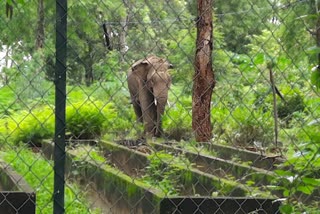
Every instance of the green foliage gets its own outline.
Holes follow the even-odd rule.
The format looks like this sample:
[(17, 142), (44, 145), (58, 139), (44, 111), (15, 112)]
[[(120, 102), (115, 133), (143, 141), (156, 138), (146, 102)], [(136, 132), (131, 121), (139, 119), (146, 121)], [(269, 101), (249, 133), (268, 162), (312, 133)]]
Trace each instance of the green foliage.
[(16, 144), (19, 143), (25, 143), (38, 145), (42, 139), (50, 138), (53, 137), (54, 115), (52, 107), (48, 106), (44, 106), (28, 111), (23, 110), (15, 113), (8, 117), (1, 119), (1, 123), (5, 125), (0, 128), (0, 132), (4, 137), (5, 135), (8, 142), (12, 142)]
[(194, 40), (195, 42), (196, 34), (195, 29), (181, 29), (176, 35), (176, 40), (171, 39), (167, 41), (168, 49), (170, 53), (169, 60), (174, 66), (175, 69), (168, 71), (171, 73), (172, 77), (174, 83), (181, 82), (185, 82), (191, 79), (194, 72), (194, 69), (192, 65), (193, 58), (195, 46)]
[(232, 116), (234, 119), (236, 124), (235, 125), (234, 130), (239, 130), (234, 133), (234, 143), (241, 145), (246, 145), (251, 144), (255, 141), (262, 142), (265, 146), (274, 141), (273, 140), (273, 121), (271, 112), (267, 112), (263, 113), (262, 109), (257, 109), (253, 112), (246, 107), (238, 107), (232, 112)]
[(312, 72), (311, 77), (311, 83), (314, 85), (319, 89), (320, 87), (320, 70), (318, 69), (316, 69), (316, 70)]
[[(311, 67), (318, 64), (319, 48), (306, 29), (319, 29), (318, 6), (315, 1), (305, 2), (272, 1), (232, 0), (228, 1), (216, 0), (214, 4), (214, 40), (213, 65), (217, 83), (212, 98), (211, 116), (215, 137), (220, 143), (244, 145), (257, 141), (267, 144), (273, 141), (274, 130), (272, 92), (269, 79), (269, 69), (274, 72), (276, 85), (285, 98), (286, 103), (277, 98), (277, 109), (280, 120), (279, 133), (281, 140), (288, 149), (289, 160), (295, 174), (283, 175), (280, 181), (284, 184), (282, 189), (289, 197), (292, 192), (308, 194), (318, 186), (318, 180), (308, 180), (317, 179), (319, 144), (317, 138), (319, 131), (317, 119), (320, 118), (318, 92), (310, 87), (310, 83), (319, 88), (319, 69), (310, 72)], [(114, 139), (140, 136), (144, 126), (136, 122), (126, 83), (126, 72), (133, 62), (151, 53), (168, 58), (175, 68), (170, 70), (173, 80), (169, 96), (170, 107), (166, 106), (166, 112), (163, 118), (163, 127), (169, 138), (191, 140), (192, 136), (191, 100), (194, 69), (193, 64), (196, 41), (195, 19), (197, 21), (196, 2), (191, 0), (153, 1), (114, 1), (104, 0), (96, 2), (86, 0), (80, 1), (70, 0), (68, 28), (67, 133), (70, 138), (101, 138)], [(2, 33), (0, 48), (2, 52), (10, 54), (3, 59), (13, 59), (15, 64), (1, 69), (0, 96), (0, 135), (1, 144), (11, 142), (38, 143), (41, 139), (53, 137), (53, 123), (54, 84), (48, 80), (54, 80), (54, 33), (54, 25), (55, 13), (53, 1), (45, 1), (45, 48), (35, 51), (34, 44), (38, 20), (37, 1), (17, 0), (14, 9), (13, 19), (7, 19), (4, 12), (0, 14), (0, 29)], [(156, 179), (161, 180), (160, 185), (170, 194), (178, 193), (171, 183), (177, 182), (178, 168), (161, 171), (161, 162), (158, 158), (148, 170)], [(102, 23), (106, 23), (109, 32), (113, 50), (108, 50), (104, 45)], [(281, 208), (283, 213), (297, 212), (300, 208), (291, 201)], [(289, 182), (288, 177), (300, 175), (294, 182)], [(290, 124), (283, 127), (282, 122), (290, 118)], [(160, 154), (162, 159), (169, 159), (173, 157)], [(0, 6), (4, 9), (6, 1), (1, 1)], [(127, 51), (120, 50), (123, 45), (128, 47)], [(195, 146), (190, 142), (189, 147)]]
[(278, 111), (278, 117), (282, 119), (291, 119), (292, 116), (294, 112), (302, 112), (305, 108), (305, 106), (302, 95), (297, 94), (293, 96), (286, 96), (286, 103), (281, 102), (277, 107)]
[[(317, 24), (318, 10), (318, 6), (316, 1), (309, 1), (311, 2), (300, 4), (297, 7), (289, 4), (288, 3), (289, 7), (279, 14), (280, 21), (284, 23), (279, 27), (280, 35), (279, 39), (282, 41), (283, 47), (286, 51), (287, 56), (295, 61), (305, 57), (305, 50), (309, 47), (314, 45), (314, 40), (310, 38), (310, 33), (306, 29), (312, 29), (317, 28)], [(316, 55), (314, 55), (312, 60), (316, 60)]]
[(102, 135), (105, 128), (104, 123), (107, 119), (112, 121), (116, 116), (113, 105), (110, 103), (106, 105), (100, 101), (92, 101), (88, 99), (81, 102), (71, 103), (66, 109), (66, 120), (67, 126), (66, 131), (72, 138), (79, 139), (96, 139)]
[(233, 144), (240, 146), (244, 146), (253, 145), (254, 141), (262, 142), (264, 146), (266, 146), (273, 142), (273, 120), (272, 111), (264, 111), (263, 108), (256, 108), (253, 112), (249, 107), (249, 102), (248, 106), (241, 104), (237, 106), (228, 108), (223, 104), (220, 103), (212, 108), (212, 112), (211, 116), (214, 130), (215, 138), (222, 143)]
[[(253, 35), (257, 35), (261, 33), (262, 29), (268, 27), (268, 19), (271, 18), (272, 6), (268, 3), (263, 1), (241, 0), (233, 0), (226, 2), (221, 0), (217, 0), (215, 3), (217, 18), (217, 22), (222, 24), (223, 28), (221, 30), (224, 36), (224, 41), (226, 44), (226, 49), (233, 52), (238, 53), (246, 53), (247, 51), (246, 45), (250, 42), (249, 36)], [(259, 24), (255, 23), (258, 18)]]
[(96, 79), (99, 79), (103, 81), (112, 82), (116, 82), (121, 83), (121, 76), (120, 78), (121, 72), (126, 73), (128, 69), (128, 66), (125, 68), (122, 67), (120, 61), (119, 63), (120, 56), (118, 51), (110, 51), (106, 57), (107, 58), (103, 58), (97, 61), (97, 63), (93, 65), (94, 71), (94, 76), (99, 77)]
[(310, 126), (312, 127), (307, 127), (303, 130), (300, 131), (299, 139), (303, 139), (302, 136), (304, 136), (304, 143), (300, 143), (295, 151), (285, 164), (287, 166), (292, 166), (295, 171), (301, 173), (301, 175), (309, 177), (320, 178), (319, 169), (320, 171), (320, 161), (318, 157), (320, 149), (320, 141), (319, 132), (320, 130), (318, 126)]
[(45, 63), (44, 57), (46, 53), (43, 51), (37, 51), (39, 52), (34, 52), (32, 56), (28, 55), (23, 55), (23, 53), (14, 55), (14, 61), (20, 65), (16, 67), (7, 68), (10, 78), (9, 84), (14, 92), (15, 101), (22, 106), (25, 107), (26, 103), (30, 102), (34, 104), (54, 104), (53, 82), (46, 81), (46, 76), (42, 69)]
[[(75, 161), (79, 161), (83, 163), (87, 163), (88, 162), (93, 161), (97, 164), (103, 164), (105, 163), (105, 159), (103, 156), (102, 157), (97, 149), (97, 148), (87, 145), (75, 145), (77, 146), (72, 145), (73, 148), (69, 151), (71, 153), (75, 155), (74, 159)], [(77, 171), (72, 171), (73, 174), (78, 173)]]
[(283, 205), (280, 207), (280, 209), (281, 213), (285, 214), (289, 214), (293, 213), (294, 210), (292, 206), (287, 204)]
[[(288, 152), (289, 156), (285, 163), (279, 168), (281, 169), (275, 171), (279, 178), (273, 182), (278, 185), (278, 188), (288, 200), (280, 209), (285, 213), (300, 213), (306, 211), (309, 213), (318, 213), (317, 209), (314, 208), (318, 206), (317, 201), (310, 200), (306, 205), (304, 200), (297, 200), (298, 197), (305, 198), (314, 194), (318, 194), (320, 187), (320, 158), (319, 160), (320, 145), (319, 126), (315, 125), (305, 127), (303, 130), (300, 130), (297, 137), (300, 141), (304, 142), (297, 145), (290, 145), (289, 148), (290, 152)], [(284, 169), (280, 168), (284, 167)]]
[(163, 117), (163, 126), (165, 131), (169, 138), (172, 138), (178, 141), (182, 140), (181, 139), (185, 140), (189, 140), (192, 136), (191, 121), (192, 121), (191, 110), (191, 104), (190, 99), (185, 99), (185, 102), (183, 99), (179, 99), (179, 101), (172, 106), (167, 108), (165, 115)]
[[(67, 114), (66, 112), (67, 128), (67, 135), (72, 138), (91, 139), (99, 137), (107, 132), (109, 137), (113, 138), (118, 135), (124, 135), (136, 136), (137, 132), (142, 133), (141, 126), (136, 124), (135, 117), (132, 107), (129, 103), (128, 98), (128, 92), (125, 87), (118, 91), (116, 86), (93, 85), (85, 90), (79, 87), (68, 87)], [(0, 120), (5, 125), (0, 127), (0, 132), (3, 139), (7, 139), (11, 142), (17, 143), (21, 142), (38, 144), (42, 139), (53, 137), (54, 114), (53, 107), (46, 105), (39, 105), (42, 103), (47, 103), (51, 98), (37, 100), (37, 99), (24, 103), (33, 106), (33, 109), (27, 110), (18, 110), (22, 107), (15, 100), (13, 89), (4, 87), (0, 96), (2, 103), (3, 111)], [(116, 103), (112, 102), (111, 97), (119, 101)], [(105, 101), (100, 101), (101, 97), (105, 97)], [(127, 106), (127, 108), (122, 107)]]
[(157, 152), (147, 157), (151, 163), (146, 167), (146, 174), (143, 179), (146, 182), (161, 189), (166, 195), (175, 195), (179, 194), (179, 188), (181, 188), (180, 184), (181, 176), (181, 166), (186, 166), (189, 162), (178, 157), (174, 157), (174, 156), (168, 153), (164, 152)]
[(0, 115), (9, 115), (15, 110), (20, 108), (20, 107), (16, 101), (15, 98), (15, 94), (13, 90), (15, 90), (8, 87), (3, 87), (1, 88), (0, 89)]
[[(133, 109), (128, 100), (128, 92), (126, 88), (122, 88), (117, 84), (109, 86), (109, 82), (105, 84), (93, 85), (85, 90), (73, 87), (68, 94), (68, 99), (69, 103), (67, 107), (67, 132), (72, 138), (89, 139), (100, 138), (103, 134), (105, 139), (114, 139), (120, 137), (131, 136), (135, 136), (140, 133), (142, 128), (140, 124), (137, 124)], [(116, 89), (120, 87), (118, 92)], [(100, 98), (105, 97), (105, 100)]]
[[(32, 188), (36, 190), (37, 197), (37, 201), (36, 206), (37, 213), (52, 213), (53, 211), (52, 203), (53, 187), (53, 182), (54, 178), (53, 171), (53, 163), (43, 158), (40, 153), (34, 153), (26, 148), (19, 147), (18, 152), (13, 150), (7, 151), (1, 153), (1, 157), (15, 169), (19, 174), (23, 176), (26, 181)], [(67, 182), (65, 190), (66, 204), (66, 212), (71, 214), (72, 213), (100, 213), (100, 211), (91, 209), (85, 198), (85, 194), (82, 189), (75, 184)]]

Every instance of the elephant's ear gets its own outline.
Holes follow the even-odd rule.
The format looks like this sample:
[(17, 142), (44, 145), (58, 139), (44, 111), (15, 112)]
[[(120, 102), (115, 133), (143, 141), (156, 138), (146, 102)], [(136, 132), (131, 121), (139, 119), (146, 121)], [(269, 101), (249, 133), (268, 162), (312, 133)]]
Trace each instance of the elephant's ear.
[(138, 70), (137, 69), (141, 66), (150, 65), (150, 63), (147, 59), (143, 59), (141, 60), (140, 60), (134, 63), (131, 67), (132, 71)]
[(147, 77), (147, 82), (146, 82), (148, 87), (151, 88), (154, 86), (153, 77), (153, 76), (155, 73), (153, 69), (151, 72), (148, 72)]

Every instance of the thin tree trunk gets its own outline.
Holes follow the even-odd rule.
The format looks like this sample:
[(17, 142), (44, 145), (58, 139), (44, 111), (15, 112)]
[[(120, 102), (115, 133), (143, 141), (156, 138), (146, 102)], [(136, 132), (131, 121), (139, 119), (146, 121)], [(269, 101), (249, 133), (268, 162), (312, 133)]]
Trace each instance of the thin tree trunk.
[(93, 57), (94, 53), (93, 52), (94, 48), (92, 43), (88, 42), (88, 53), (85, 60), (84, 59), (85, 75), (85, 82), (88, 87), (93, 84), (94, 79), (93, 70), (93, 66), (94, 62)]
[(108, 31), (108, 28), (105, 22), (102, 26), (103, 27), (104, 35), (104, 41), (105, 45), (109, 51), (112, 51), (112, 48), (111, 41), (109, 33), (111, 31)]
[(9, 3), (9, 0), (7, 0), (6, 5), (6, 17), (12, 19), (13, 13), (13, 8), (12, 3), (14, 2)]
[(121, 62), (123, 62), (125, 61), (124, 57), (127, 51), (127, 43), (126, 38), (128, 29), (129, 11), (130, 9), (128, 4), (128, 0), (123, 0), (123, 3), (126, 8), (126, 16), (122, 17), (120, 23), (121, 27), (119, 36), (120, 38), (120, 48)]
[(12, 66), (12, 62), (11, 58), (12, 52), (10, 48), (10, 46), (6, 46), (5, 62), (5, 67), (7, 68), (11, 68)]
[(121, 21), (121, 29), (119, 37), (120, 37), (120, 48), (121, 62), (124, 62), (125, 61), (124, 58), (125, 55), (127, 50), (126, 36), (127, 28), (127, 23), (126, 18), (123, 18)]
[(44, 4), (43, 0), (38, 0), (38, 22), (36, 38), (36, 49), (43, 48), (44, 44), (45, 35), (44, 34), (44, 15)]
[(93, 82), (93, 71), (91, 66), (85, 66), (85, 82), (87, 87), (91, 86)]
[[(5, 67), (7, 68), (11, 68), (12, 66), (12, 62), (11, 58), (12, 52), (10, 48), (10, 46), (6, 46), (5, 59)], [(9, 83), (8, 75), (5, 71), (3, 74), (3, 83), (4, 85), (8, 85)]]
[(198, 0), (198, 9), (197, 32), (196, 48), (195, 61), (195, 72), (193, 90), (192, 120), (192, 125), (195, 136), (197, 142), (209, 141), (212, 137), (212, 126), (210, 116), (211, 100), (213, 89), (215, 85), (214, 75), (212, 67), (212, 57), (213, 41), (212, 36), (213, 32), (212, 13), (212, 0)]

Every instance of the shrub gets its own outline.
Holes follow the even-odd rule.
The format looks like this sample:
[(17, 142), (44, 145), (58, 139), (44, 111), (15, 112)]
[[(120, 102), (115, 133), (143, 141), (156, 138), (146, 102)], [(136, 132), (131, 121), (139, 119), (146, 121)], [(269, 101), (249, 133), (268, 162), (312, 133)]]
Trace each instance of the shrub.
[[(67, 125), (66, 130), (67, 137), (75, 139), (95, 139), (108, 132), (111, 133), (127, 133), (132, 132), (134, 124), (134, 119), (133, 110), (129, 110), (121, 109), (121, 111), (116, 111), (116, 108), (113, 103), (104, 104), (103, 102), (86, 99), (86, 100), (69, 104), (66, 109), (66, 121)], [(48, 106), (41, 106), (29, 111), (23, 110), (16, 112), (11, 115), (1, 116), (0, 121), (3, 126), (0, 126), (0, 140), (4, 142), (11, 142), (16, 144), (22, 142), (36, 145), (40, 145), (42, 139), (52, 138), (54, 134), (54, 111), (52, 107)]]
[(82, 102), (73, 103), (67, 106), (66, 111), (66, 124), (67, 122), (66, 132), (71, 138), (82, 139), (94, 139), (101, 136), (106, 128), (108, 128), (105, 123), (106, 119), (113, 121), (117, 115), (114, 108), (113, 104), (109, 103), (105, 105), (100, 101), (92, 101), (88, 99)]
[(35, 145), (39, 145), (41, 140), (47, 138), (52, 137), (54, 132), (54, 116), (53, 109), (49, 106), (43, 106), (30, 111), (24, 111), (26, 110), (20, 111), (15, 113), (9, 117), (2, 119), (2, 121), (6, 126), (0, 130), (3, 135), (7, 138), (9, 142), (12, 142), (16, 144), (21, 142)]
[(5, 86), (0, 89), (0, 114), (3, 114), (8, 115), (12, 113), (11, 111), (16, 110), (20, 108), (22, 108), (17, 104), (19, 103), (15, 100), (16, 98), (14, 91), (12, 90), (15, 90)]
[(256, 141), (263, 143), (265, 146), (273, 141), (273, 126), (274, 128), (272, 112), (265, 112), (261, 109), (257, 109), (254, 111), (252, 111), (246, 107), (238, 106), (232, 113), (232, 117), (230, 119), (234, 120), (231, 122), (232, 126), (232, 130), (236, 130), (232, 134), (232, 139), (233, 143), (240, 145), (252, 145), (253, 142)]
[(319, 194), (320, 182), (320, 161), (319, 157), (320, 145), (320, 138), (319, 133), (320, 129), (318, 125), (312, 125), (298, 131), (298, 138), (301, 143), (299, 145), (295, 144), (288, 145), (289, 150), (287, 160), (275, 170), (277, 177), (273, 182), (278, 185), (277, 189), (281, 191), (284, 196), (287, 199), (281, 208), (281, 213), (318, 213), (319, 201), (315, 196)]
[(191, 109), (191, 104), (189, 105), (185, 105), (181, 103), (177, 103), (167, 109), (165, 114), (162, 120), (163, 122), (163, 127), (168, 137), (174, 139), (178, 141), (183, 140), (187, 140), (191, 138), (192, 136), (192, 131), (191, 126), (192, 122)]
[(282, 119), (286, 119), (289, 120), (291, 119), (294, 112), (302, 111), (305, 109), (305, 105), (302, 96), (298, 94), (295, 94), (297, 95), (287, 97), (286, 102), (287, 103), (281, 103), (277, 106), (278, 112), (278, 117)]
[(160, 189), (168, 195), (177, 195), (181, 189), (181, 176), (182, 168), (190, 165), (189, 161), (180, 157), (176, 157), (166, 152), (161, 151), (151, 154), (148, 158), (150, 162), (149, 166), (146, 167), (146, 173), (143, 178), (143, 181), (152, 185)]

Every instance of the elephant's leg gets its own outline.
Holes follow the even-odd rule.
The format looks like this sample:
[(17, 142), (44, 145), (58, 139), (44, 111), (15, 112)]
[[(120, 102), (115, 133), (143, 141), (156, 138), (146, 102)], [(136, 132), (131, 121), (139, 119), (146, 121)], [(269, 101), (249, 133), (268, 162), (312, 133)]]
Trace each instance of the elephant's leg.
[(163, 117), (166, 101), (166, 100), (159, 99), (157, 102), (156, 111), (157, 111), (156, 122), (156, 127), (155, 136), (159, 137), (163, 135), (162, 122), (162, 115)]
[(138, 99), (137, 98), (133, 98), (132, 100), (132, 104), (134, 109), (134, 111), (136, 115), (137, 121), (142, 123), (143, 121), (142, 112), (141, 105)]
[(137, 121), (142, 123), (143, 122), (141, 106), (139, 100), (139, 81), (138, 81), (136, 76), (130, 72), (129, 71), (128, 78), (128, 87), (130, 94), (131, 100), (132, 106), (133, 104), (134, 112), (135, 112)]
[(167, 103), (168, 97), (168, 88), (154, 87), (153, 90), (156, 101), (156, 113), (157, 111), (156, 118), (156, 129), (155, 134), (158, 138), (159, 137), (162, 135), (163, 135), (162, 124), (162, 117), (165, 111), (165, 107)]
[(156, 126), (155, 135), (157, 137), (161, 137), (163, 134), (162, 124), (161, 117), (162, 115), (159, 113), (157, 113), (157, 122)]
[(157, 116), (156, 107), (154, 103), (154, 98), (152, 92), (150, 91), (145, 87), (140, 90), (139, 95), (140, 104), (141, 104), (142, 115), (145, 127), (145, 131), (147, 134), (151, 134), (153, 137), (155, 134), (156, 128), (156, 118)]

